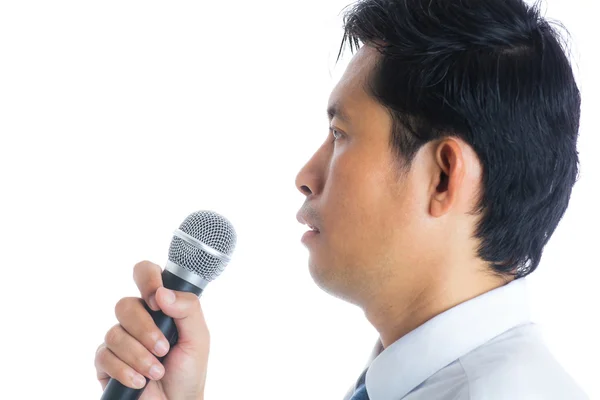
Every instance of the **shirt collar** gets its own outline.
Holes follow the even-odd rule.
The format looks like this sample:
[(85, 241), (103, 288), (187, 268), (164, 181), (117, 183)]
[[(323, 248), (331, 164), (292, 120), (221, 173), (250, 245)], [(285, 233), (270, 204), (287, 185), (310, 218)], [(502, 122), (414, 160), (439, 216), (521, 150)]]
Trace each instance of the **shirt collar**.
[(367, 392), (371, 400), (395, 400), (403, 397), (439, 370), (498, 335), (516, 326), (530, 321), (527, 299), (526, 285), (523, 277), (458, 305), (436, 316), (391, 344), (374, 359), (367, 370), (366, 379)]

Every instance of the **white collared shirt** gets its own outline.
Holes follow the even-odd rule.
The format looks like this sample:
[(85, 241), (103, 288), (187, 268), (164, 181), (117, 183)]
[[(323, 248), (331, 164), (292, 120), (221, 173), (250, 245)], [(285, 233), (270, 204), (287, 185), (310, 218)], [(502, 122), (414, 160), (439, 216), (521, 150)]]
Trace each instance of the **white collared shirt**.
[[(381, 342), (377, 342), (366, 376), (366, 388), (370, 400), (523, 400), (579, 400), (588, 398), (568, 374), (564, 371), (545, 346), (537, 326), (531, 322), (529, 315), (525, 279), (521, 278), (454, 307), (438, 315), (396, 341), (381, 352)], [(350, 391), (345, 399), (350, 398)]]

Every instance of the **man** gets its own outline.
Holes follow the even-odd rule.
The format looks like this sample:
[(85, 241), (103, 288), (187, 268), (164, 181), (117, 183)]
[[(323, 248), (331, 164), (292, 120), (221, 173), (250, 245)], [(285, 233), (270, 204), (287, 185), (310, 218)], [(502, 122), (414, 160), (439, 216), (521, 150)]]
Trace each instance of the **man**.
[[(371, 361), (346, 398), (379, 400), (456, 399), (584, 399), (585, 395), (552, 357), (529, 319), (523, 278), (537, 269), (543, 249), (565, 211), (578, 171), (576, 144), (579, 122), (580, 96), (567, 58), (551, 25), (520, 0), (367, 0), (357, 3), (345, 16), (345, 43), (358, 50), (329, 99), (329, 136), (297, 176), (296, 186), (307, 198), (297, 217), (312, 230), (302, 238), (309, 251), (309, 270), (316, 284), (329, 293), (361, 307), (380, 336)], [(197, 297), (163, 289), (158, 266), (145, 261), (136, 266), (134, 276), (145, 302), (176, 319), (180, 340), (167, 357), (164, 368), (155, 359), (166, 352), (167, 344), (138, 299), (122, 299), (115, 310), (120, 323), (109, 331), (95, 358), (98, 378), (104, 387), (110, 376), (131, 387), (142, 387), (144, 375), (152, 379), (142, 398), (202, 399), (210, 339)]]

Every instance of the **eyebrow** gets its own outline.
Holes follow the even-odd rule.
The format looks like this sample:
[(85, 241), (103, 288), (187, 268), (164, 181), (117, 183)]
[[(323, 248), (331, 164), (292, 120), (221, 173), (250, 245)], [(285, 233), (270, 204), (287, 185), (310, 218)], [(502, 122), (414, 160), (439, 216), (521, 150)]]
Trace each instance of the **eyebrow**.
[(348, 115), (343, 109), (338, 102), (330, 105), (327, 109), (327, 113), (329, 120), (332, 120), (335, 116), (345, 122), (350, 122), (350, 119)]

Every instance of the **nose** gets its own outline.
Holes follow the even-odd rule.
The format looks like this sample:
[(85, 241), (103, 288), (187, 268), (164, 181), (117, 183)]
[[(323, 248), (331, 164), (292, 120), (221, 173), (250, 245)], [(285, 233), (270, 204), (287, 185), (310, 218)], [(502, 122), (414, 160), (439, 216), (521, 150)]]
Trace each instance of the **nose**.
[(326, 161), (324, 151), (324, 143), (298, 173), (295, 182), (296, 186), (300, 192), (306, 196), (317, 195), (322, 191), (324, 185), (324, 181)]

